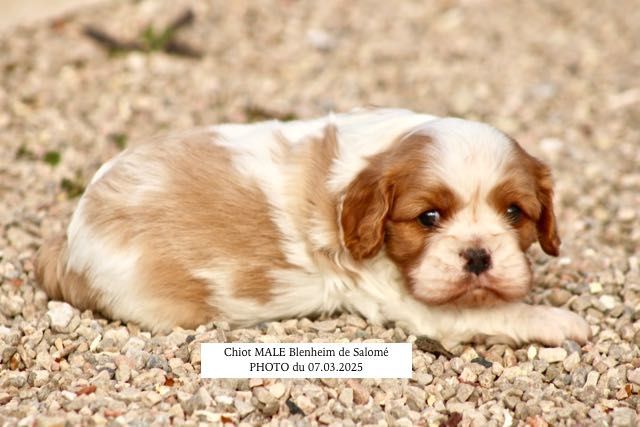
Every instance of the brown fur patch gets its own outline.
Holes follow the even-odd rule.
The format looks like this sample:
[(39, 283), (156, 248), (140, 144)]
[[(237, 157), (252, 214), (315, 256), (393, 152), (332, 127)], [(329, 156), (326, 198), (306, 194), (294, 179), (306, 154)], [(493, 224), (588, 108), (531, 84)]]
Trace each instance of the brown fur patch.
[(337, 215), (336, 197), (327, 190), (327, 182), (332, 164), (338, 153), (338, 144), (335, 126), (330, 125), (325, 128), (323, 136), (319, 138), (313, 138), (291, 147), (286, 160), (290, 173), (288, 177), (291, 185), (288, 191), (289, 203), (296, 212), (294, 220), (298, 221), (296, 226), (303, 231), (303, 235), (308, 236), (310, 231), (319, 224), (327, 231), (327, 235), (333, 236), (334, 240), (330, 243), (330, 247), (335, 248), (339, 247), (338, 228), (335, 219)]
[(493, 188), (489, 194), (488, 199), (489, 204), (500, 214), (506, 216), (507, 209), (512, 205), (517, 205), (522, 211), (522, 216), (520, 220), (512, 225), (518, 236), (520, 248), (524, 251), (528, 249), (532, 243), (536, 241), (536, 223), (540, 215), (541, 210), (541, 206), (535, 194), (535, 184), (531, 178), (523, 175), (521, 171), (512, 171), (506, 175), (507, 177), (500, 183)]
[[(516, 141), (512, 140), (515, 151), (515, 158), (509, 167), (512, 172), (510, 173), (511, 179), (517, 179), (521, 182), (513, 181), (512, 190), (526, 188), (528, 201), (521, 206), (534, 222), (538, 241), (543, 250), (549, 255), (558, 256), (561, 242), (557, 229), (557, 223), (554, 211), (553, 200), (553, 182), (550, 169), (543, 163), (526, 152)], [(530, 192), (536, 197), (540, 208), (535, 212), (532, 208), (534, 204)], [(524, 234), (531, 234), (530, 229)], [(526, 178), (526, 183), (521, 181)]]
[[(270, 208), (264, 195), (257, 186), (234, 169), (229, 151), (213, 142), (214, 134), (203, 131), (177, 140), (160, 141), (139, 148), (128, 162), (119, 162), (99, 181), (90, 188), (86, 207), (87, 223), (122, 247), (133, 246), (143, 251), (139, 268), (144, 276), (144, 294), (181, 325), (191, 327), (216, 317), (218, 311), (209, 304), (215, 299), (215, 285), (193, 275), (194, 271), (229, 268), (235, 296), (252, 298), (265, 304), (271, 297), (271, 280), (267, 274), (269, 270), (288, 266), (278, 244), (282, 237), (269, 214)], [(241, 265), (239, 273), (232, 267)], [(252, 266), (246, 275), (244, 268)]]
[(399, 181), (396, 199), (392, 212), (386, 225), (387, 239), (387, 255), (396, 262), (409, 280), (409, 271), (416, 266), (428, 244), (429, 236), (437, 231), (423, 227), (416, 218), (422, 213), (429, 210), (437, 210), (441, 216), (441, 222), (445, 222), (461, 208), (461, 202), (452, 190), (443, 184), (424, 185), (418, 189), (414, 183), (410, 186), (406, 186), (406, 181)]
[(102, 311), (99, 305), (99, 293), (89, 287), (85, 275), (66, 268), (67, 258), (67, 242), (65, 236), (60, 236), (45, 242), (38, 253), (36, 263), (36, 280), (51, 299), (67, 301), (81, 310), (87, 310)]
[(432, 142), (428, 136), (420, 135), (412, 135), (407, 137), (402, 136), (387, 150), (370, 158), (368, 167), (360, 173), (347, 189), (341, 219), (344, 232), (345, 245), (356, 260), (364, 259), (375, 255), (386, 241), (388, 255), (397, 263), (407, 268), (410, 264), (414, 263), (425, 247), (430, 232), (417, 223), (417, 217), (423, 212), (430, 209), (439, 209), (445, 217), (456, 210), (458, 202), (453, 193), (444, 184), (431, 181), (429, 174), (430, 162), (425, 147)]

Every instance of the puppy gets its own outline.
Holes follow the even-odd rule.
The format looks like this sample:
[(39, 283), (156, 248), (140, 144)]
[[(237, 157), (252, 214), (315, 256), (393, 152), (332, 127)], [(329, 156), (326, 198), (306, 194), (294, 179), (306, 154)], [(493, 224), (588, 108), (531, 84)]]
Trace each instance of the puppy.
[(559, 243), (552, 199), (552, 181), (548, 168), (523, 150), (516, 142), (489, 125), (453, 118), (439, 118), (396, 109), (374, 109), (341, 114), (315, 120), (215, 126), (129, 148), (100, 168), (81, 198), (64, 237), (45, 243), (38, 257), (37, 278), (49, 296), (157, 331), (179, 326), (190, 328), (212, 320), (225, 320), (237, 327), (264, 321), (344, 310), (362, 315), (372, 323), (396, 321), (415, 333), (437, 339), (448, 347), (478, 336), (501, 339), (517, 344), (532, 341), (558, 346), (567, 338), (583, 343), (590, 337), (590, 326), (579, 316), (563, 309), (519, 303), (532, 286), (532, 271), (525, 252), (536, 240), (547, 254), (558, 256)]

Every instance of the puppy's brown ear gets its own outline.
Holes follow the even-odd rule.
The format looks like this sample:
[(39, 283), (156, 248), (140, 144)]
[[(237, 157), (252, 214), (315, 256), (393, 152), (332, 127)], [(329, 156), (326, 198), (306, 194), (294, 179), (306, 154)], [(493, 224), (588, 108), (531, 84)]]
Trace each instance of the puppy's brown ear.
[(344, 242), (352, 257), (356, 260), (361, 260), (372, 257), (378, 253), (384, 243), (385, 227), (385, 219), (389, 211), (393, 197), (393, 186), (386, 186), (380, 172), (371, 166), (360, 173), (347, 189), (343, 202), (341, 217), (341, 221)]
[(536, 181), (536, 190), (538, 199), (542, 207), (540, 216), (537, 223), (537, 232), (540, 245), (547, 254), (558, 257), (561, 241), (558, 234), (553, 204), (553, 183), (550, 170), (546, 165), (534, 158), (532, 158), (534, 162), (534, 174)]

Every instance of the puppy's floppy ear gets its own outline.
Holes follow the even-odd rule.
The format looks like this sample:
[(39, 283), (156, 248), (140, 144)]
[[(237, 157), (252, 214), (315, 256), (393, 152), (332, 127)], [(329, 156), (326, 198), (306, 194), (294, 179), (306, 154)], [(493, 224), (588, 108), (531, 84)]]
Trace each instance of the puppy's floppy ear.
[(378, 253), (384, 243), (385, 227), (385, 221), (393, 199), (393, 186), (387, 185), (381, 172), (371, 165), (358, 175), (356, 179), (350, 184), (344, 196), (341, 215), (341, 222), (343, 233), (343, 240), (352, 257), (357, 260), (361, 260), (372, 257)]
[(541, 212), (537, 224), (537, 234), (540, 245), (545, 252), (550, 255), (555, 256), (559, 256), (559, 248), (561, 241), (558, 234), (553, 204), (553, 182), (550, 170), (547, 166), (538, 160), (532, 157), (533, 163), (534, 174), (536, 181), (536, 189), (537, 197), (541, 205)]

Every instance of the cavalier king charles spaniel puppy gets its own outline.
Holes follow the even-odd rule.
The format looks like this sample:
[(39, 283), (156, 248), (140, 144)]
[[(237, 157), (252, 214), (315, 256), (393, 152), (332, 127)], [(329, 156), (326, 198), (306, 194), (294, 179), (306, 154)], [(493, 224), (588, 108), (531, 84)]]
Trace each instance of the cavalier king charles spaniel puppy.
[(372, 323), (396, 322), (411, 332), (441, 341), (447, 347), (479, 337), (517, 344), (533, 341), (556, 347), (568, 338), (584, 344), (592, 332), (586, 321), (568, 310), (520, 302), (532, 286), (532, 270), (525, 252), (536, 240), (547, 254), (557, 256), (559, 248), (549, 169), (507, 136), (489, 125), (455, 118), (440, 118), (397, 109), (367, 109), (305, 121), (225, 124), (179, 134), (129, 148), (100, 168), (78, 203), (65, 236), (45, 242), (37, 258), (37, 278), (50, 297), (118, 319), (135, 322), (154, 331), (165, 331), (177, 326), (192, 328), (212, 320), (225, 320), (237, 328), (271, 320), (344, 311), (358, 313)]

